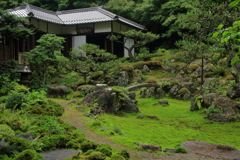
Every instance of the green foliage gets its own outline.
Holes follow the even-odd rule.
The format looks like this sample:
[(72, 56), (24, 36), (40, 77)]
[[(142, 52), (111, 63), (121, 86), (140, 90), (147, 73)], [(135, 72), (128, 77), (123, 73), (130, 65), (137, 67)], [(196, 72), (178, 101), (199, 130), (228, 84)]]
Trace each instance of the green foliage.
[(155, 78), (148, 78), (146, 81), (146, 83), (157, 83), (157, 79)]
[(139, 52), (136, 56), (136, 60), (139, 61), (147, 61), (151, 59), (151, 55), (149, 51), (146, 47), (142, 47), (144, 48), (140, 48)]
[(106, 156), (102, 153), (97, 151), (93, 152), (91, 152), (88, 157), (87, 159), (92, 160), (105, 160)]
[(63, 107), (59, 104), (53, 101), (49, 100), (45, 102), (40, 104), (30, 105), (26, 108), (26, 111), (31, 114), (38, 114), (52, 116), (61, 116), (64, 112), (64, 107)]
[(97, 144), (95, 142), (91, 142), (87, 140), (86, 140), (82, 142), (81, 146), (81, 150), (84, 152), (88, 151), (86, 150), (94, 149), (94, 151), (97, 147)]
[(39, 105), (43, 104), (47, 102), (46, 99), (46, 92), (44, 91), (36, 91), (34, 92), (29, 92), (27, 95), (27, 99), (26, 97), (27, 103), (28, 104), (33, 106), (35, 105)]
[(45, 34), (38, 40), (36, 41), (40, 44), (30, 51), (24, 54), (24, 55), (28, 60), (31, 66), (31, 70), (33, 71), (33, 75), (32, 78), (36, 80), (34, 81), (40, 84), (45, 85), (49, 82), (48, 80), (52, 78), (51, 77), (49, 73), (51, 69), (56, 67), (59, 63), (57, 56), (61, 55), (60, 54), (60, 50), (64, 48), (63, 47), (62, 45), (64, 41), (64, 38), (56, 36), (57, 35), (51, 34)]
[(175, 152), (178, 153), (187, 153), (186, 149), (184, 147), (178, 146), (175, 148)]
[(15, 136), (15, 132), (6, 124), (0, 124), (0, 141), (4, 140), (8, 140), (14, 136)]
[(12, 14), (10, 14), (6, 11), (4, 11), (1, 7), (0, 12), (1, 21), (0, 26), (0, 33), (2, 36), (6, 36), (8, 38), (13, 38), (17, 39), (22, 38), (26, 38), (30, 35), (33, 34), (33, 30), (27, 27), (27, 26), (29, 26), (28, 20), (22, 17), (18, 17)]
[(222, 113), (222, 109), (217, 107), (217, 106), (213, 104), (214, 105), (212, 105), (208, 108), (206, 113), (208, 117), (211, 113)]
[(111, 156), (111, 160), (125, 160), (125, 158), (118, 154), (112, 154)]
[(27, 98), (25, 94), (20, 92), (21, 93), (17, 92), (12, 92), (14, 93), (9, 94), (6, 100), (6, 108), (14, 110), (16, 109), (20, 109), (22, 108), (24, 103), (26, 102)]
[(101, 123), (99, 121), (95, 121), (93, 122), (92, 122), (91, 126), (95, 128), (101, 126)]
[[(73, 49), (71, 53), (71, 59), (70, 64), (66, 67), (68, 67), (68, 70), (73, 70), (80, 73), (84, 76), (86, 81), (86, 76), (90, 74), (94, 75), (96, 73), (99, 78), (104, 81), (108, 78), (107, 77), (106, 75), (110, 74), (110, 73), (113, 68), (118, 66), (122, 64), (126, 59), (126, 57), (118, 58), (114, 55), (105, 51), (104, 49), (100, 49), (100, 47), (96, 45), (86, 43), (78, 47), (78, 49)], [(92, 76), (96, 79), (97, 77)]]
[(43, 155), (42, 155), (38, 153), (34, 150), (30, 149), (27, 149), (25, 150), (20, 153), (16, 155), (15, 160), (41, 160), (43, 159)]
[(84, 95), (85, 96), (90, 93), (93, 92), (93, 91), (95, 87), (94, 85), (81, 85), (83, 86), (79, 86), (77, 89), (77, 90), (82, 92)]
[(17, 84), (16, 80), (12, 80), (10, 79), (10, 75), (8, 74), (0, 74), (0, 94), (1, 96), (9, 94), (14, 88)]
[(101, 144), (97, 146), (96, 151), (102, 152), (103, 154), (107, 156), (111, 156), (112, 154), (112, 149), (110, 145), (108, 144)]
[(130, 154), (129, 153), (126, 149), (122, 149), (119, 154), (127, 160), (130, 158)]
[(41, 139), (41, 143), (43, 143), (42, 151), (43, 150), (53, 150), (62, 148), (66, 148), (66, 145), (69, 140), (69, 137), (67, 135), (63, 135), (59, 134), (61, 135), (56, 135), (46, 136)]
[(14, 90), (17, 92), (21, 92), (26, 94), (29, 90), (29, 88), (28, 87), (24, 85), (17, 84), (14, 86)]

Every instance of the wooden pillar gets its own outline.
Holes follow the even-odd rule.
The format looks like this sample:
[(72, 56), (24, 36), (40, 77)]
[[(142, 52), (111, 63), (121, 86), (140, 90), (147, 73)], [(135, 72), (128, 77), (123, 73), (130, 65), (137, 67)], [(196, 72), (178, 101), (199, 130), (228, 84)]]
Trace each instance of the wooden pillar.
[(5, 49), (5, 45), (4, 36), (2, 38), (2, 42), (3, 48), (2, 46), (3, 50), (3, 61), (7, 60), (5, 58), (5, 53), (6, 53)]
[[(111, 41), (111, 53), (114, 54), (114, 43), (115, 42)], [(113, 21), (111, 21), (111, 35), (113, 35)]]
[(14, 53), (13, 44), (13, 40), (12, 36), (9, 40), (9, 54), (8, 59), (12, 59), (10, 60), (14, 59)]

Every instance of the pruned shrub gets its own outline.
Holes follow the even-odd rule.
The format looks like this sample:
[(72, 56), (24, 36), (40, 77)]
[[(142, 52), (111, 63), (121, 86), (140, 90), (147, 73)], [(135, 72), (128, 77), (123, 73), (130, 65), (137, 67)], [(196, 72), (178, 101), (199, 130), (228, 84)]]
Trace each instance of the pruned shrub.
[(127, 160), (130, 158), (130, 154), (129, 153), (126, 149), (122, 149), (119, 154)]
[(186, 149), (184, 147), (178, 146), (175, 148), (175, 152), (178, 153), (187, 153)]
[(134, 67), (130, 65), (121, 65), (116, 68), (119, 72), (123, 71), (127, 71), (129, 73), (130, 77), (132, 77), (134, 72)]
[(34, 150), (30, 149), (27, 149), (25, 150), (20, 153), (16, 155), (15, 160), (41, 160), (43, 159), (43, 155), (42, 155), (38, 153)]
[(11, 93), (7, 98), (6, 103), (6, 108), (11, 109), (21, 109), (23, 107), (23, 103), (26, 102), (27, 97), (26, 96), (24, 93), (16, 92)]
[(41, 143), (43, 143), (42, 151), (43, 150), (51, 150), (63, 148), (66, 148), (66, 144), (69, 140), (69, 137), (66, 135), (53, 135), (49, 136), (46, 136), (41, 139)]
[(150, 61), (146, 62), (144, 61), (140, 61), (132, 64), (135, 69), (143, 69), (143, 66), (146, 65), (151, 69), (153, 70), (158, 69), (160, 69), (162, 66), (161, 61)]
[(157, 83), (157, 79), (155, 78), (148, 78), (146, 81), (146, 83)]
[(83, 86), (79, 86), (77, 89), (77, 90), (82, 92), (84, 95), (85, 96), (90, 93), (93, 92), (93, 91), (95, 87), (94, 85), (81, 85)]
[(10, 128), (12, 127), (10, 127), (6, 124), (0, 124), (0, 141), (3, 140), (7, 140), (13, 137), (14, 135), (15, 137), (15, 132)]
[(53, 101), (49, 100), (47, 102), (41, 105), (31, 105), (26, 108), (26, 110), (28, 113), (35, 114), (47, 115), (52, 116), (61, 116), (64, 112), (64, 107), (63, 107), (59, 104)]
[(82, 142), (81, 146), (81, 150), (84, 152), (85, 152), (90, 149), (96, 149), (97, 148), (97, 144), (95, 142), (91, 142), (87, 140), (83, 141), (85, 142)]
[(97, 151), (95, 152), (91, 152), (87, 158), (89, 160), (105, 160), (106, 156), (102, 153)]
[(187, 93), (190, 93), (188, 89), (186, 88), (182, 88), (177, 92), (181, 95), (183, 95)]
[(98, 145), (98, 147), (96, 149), (96, 151), (100, 151), (101, 152), (105, 155), (107, 156), (111, 156), (112, 154), (112, 149), (110, 145), (108, 144), (102, 144)]
[(111, 160), (125, 160), (125, 158), (118, 154), (112, 154), (111, 156)]

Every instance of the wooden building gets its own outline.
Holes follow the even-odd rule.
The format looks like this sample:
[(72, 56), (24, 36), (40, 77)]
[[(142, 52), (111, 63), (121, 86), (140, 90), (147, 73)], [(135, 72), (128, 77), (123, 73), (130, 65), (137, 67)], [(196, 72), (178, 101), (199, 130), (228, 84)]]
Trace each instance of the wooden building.
[[(134, 29), (139, 30), (143, 30), (146, 28), (141, 25), (122, 17), (110, 12), (106, 10), (101, 6), (99, 7), (95, 7), (54, 12), (31, 5), (24, 3), (22, 5), (14, 9), (8, 10), (10, 14), (13, 14), (19, 17), (23, 17), (27, 18), (33, 27), (36, 28), (36, 34), (31, 36), (27, 39), (16, 40), (12, 39), (6, 42), (0, 42), (0, 62), (10, 59), (14, 59), (19, 61), (21, 64), (24, 60), (22, 58), (21, 54), (32, 49), (37, 45), (36, 42), (42, 35), (48, 33), (52, 33), (65, 38), (64, 48), (63, 53), (66, 56), (68, 56), (71, 49), (79, 45), (86, 43), (92, 43), (100, 46), (100, 48), (104, 49), (109, 52), (118, 56), (118, 57), (127, 56), (127, 50), (124, 49), (123, 44), (115, 42), (113, 42), (106, 38), (109, 35), (115, 34), (121, 31), (126, 31)], [(130, 46), (134, 44), (134, 40), (129, 39), (125, 44), (125, 46)]]

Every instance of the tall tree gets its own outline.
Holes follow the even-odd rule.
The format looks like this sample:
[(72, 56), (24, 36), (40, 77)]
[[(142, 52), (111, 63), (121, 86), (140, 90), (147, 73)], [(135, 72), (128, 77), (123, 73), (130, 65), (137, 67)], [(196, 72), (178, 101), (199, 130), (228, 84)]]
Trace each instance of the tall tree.
[(58, 55), (61, 55), (61, 49), (63, 49), (63, 47), (62, 45), (65, 40), (61, 37), (57, 37), (56, 35), (52, 34), (45, 34), (38, 40), (36, 41), (40, 44), (30, 51), (25, 53), (24, 56), (27, 57), (31, 67), (31, 69), (35, 74), (34, 79), (40, 84), (45, 85), (47, 81), (46, 80), (48, 79), (46, 79), (49, 73), (49, 69), (57, 67), (57, 66), (59, 62), (57, 58)]

